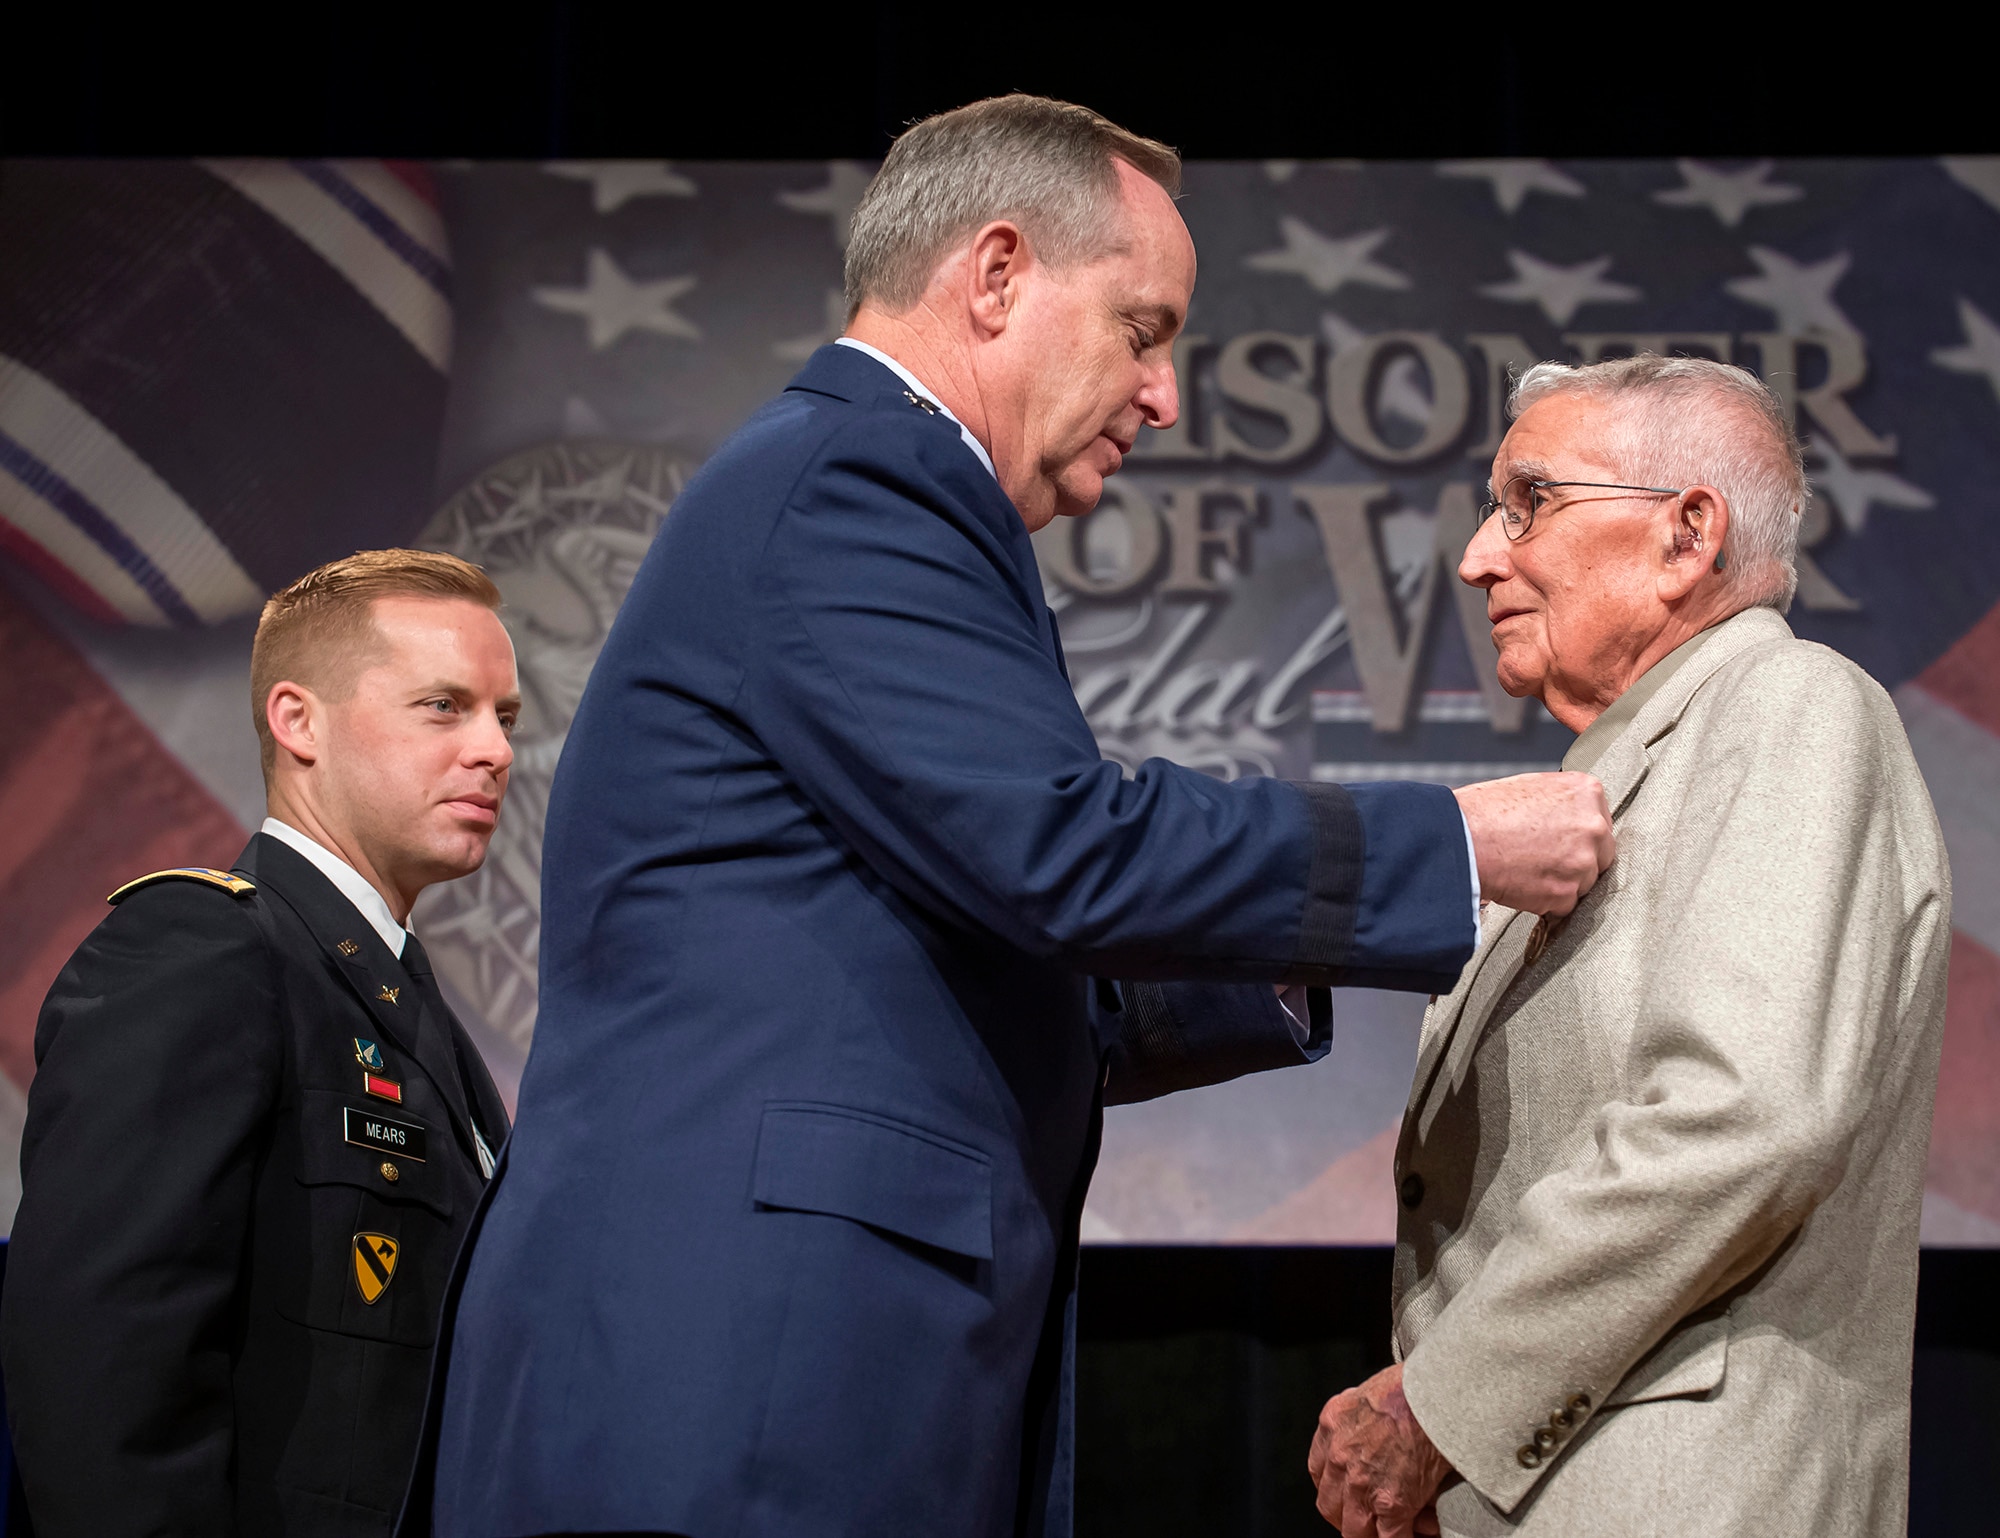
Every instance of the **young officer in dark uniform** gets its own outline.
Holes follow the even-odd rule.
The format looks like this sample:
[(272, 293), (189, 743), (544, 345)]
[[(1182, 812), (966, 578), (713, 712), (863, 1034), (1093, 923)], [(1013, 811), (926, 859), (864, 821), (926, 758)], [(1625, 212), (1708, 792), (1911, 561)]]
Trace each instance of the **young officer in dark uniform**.
[(22, 1160), (24, 1184), (0, 1322), (9, 1412), (31, 1514), (41, 1538), (232, 1534), (361, 1535), (388, 1531), (412, 1461), (443, 1293), (457, 1247), (507, 1129), (505, 1109), (476, 1052), (450, 1014), (407, 916), (420, 891), (482, 864), (506, 787), (518, 694), (513, 649), (496, 615), (500, 595), (478, 569), (442, 554), (369, 551), (318, 570), (270, 600), (257, 633), (251, 680), (271, 815), (232, 869), (154, 872), (112, 894), (112, 910), (58, 976), (40, 1017)]

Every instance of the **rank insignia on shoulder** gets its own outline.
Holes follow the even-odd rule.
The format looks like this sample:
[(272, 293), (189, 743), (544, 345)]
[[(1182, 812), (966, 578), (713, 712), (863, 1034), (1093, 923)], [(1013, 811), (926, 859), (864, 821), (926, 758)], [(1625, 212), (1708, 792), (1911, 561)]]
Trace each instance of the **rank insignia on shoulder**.
[(397, 1004), (400, 987), (392, 988), (384, 984), (376, 997), (380, 1001), (388, 1002), (392, 1005)]
[(402, 1086), (399, 1082), (373, 1072), (364, 1072), (364, 1089), (367, 1094), (399, 1104), (403, 1098)]
[(356, 1286), (364, 1304), (372, 1305), (383, 1295), (392, 1280), (400, 1254), (400, 1243), (390, 1236), (373, 1232), (362, 1232), (353, 1236), (353, 1269)]
[(203, 867), (184, 867), (153, 872), (121, 886), (108, 896), (107, 902), (114, 905), (141, 888), (167, 880), (191, 881), (213, 886), (236, 897), (256, 892), (255, 884), (228, 871)]
[(359, 1038), (353, 1038), (356, 1059), (365, 1069), (380, 1070), (386, 1067), (381, 1051), (375, 1042)]

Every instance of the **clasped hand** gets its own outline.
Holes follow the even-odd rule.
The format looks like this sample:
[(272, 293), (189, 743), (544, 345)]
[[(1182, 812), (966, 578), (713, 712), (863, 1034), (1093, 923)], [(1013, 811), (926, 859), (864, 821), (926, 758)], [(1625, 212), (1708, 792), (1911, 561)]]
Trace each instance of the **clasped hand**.
[(1308, 1461), (1308, 1472), (1316, 1487), (1318, 1512), (1346, 1538), (1408, 1538), (1414, 1534), (1437, 1535), (1440, 1531), (1432, 1501), (1451, 1468), (1416, 1419), (1402, 1390), (1402, 1368), (1397, 1364), (1327, 1402), (1319, 1418)]

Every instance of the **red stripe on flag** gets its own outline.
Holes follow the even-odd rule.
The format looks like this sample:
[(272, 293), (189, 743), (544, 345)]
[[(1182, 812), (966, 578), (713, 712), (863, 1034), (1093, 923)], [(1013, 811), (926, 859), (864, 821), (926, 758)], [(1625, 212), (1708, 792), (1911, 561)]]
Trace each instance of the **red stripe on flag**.
[(152, 871), (183, 866), (228, 867), (247, 839), (244, 831), (65, 640), (0, 583), (0, 717), (8, 726), (0, 736), (0, 1070), (24, 1089), (33, 1077), (33, 1031), (47, 989), (78, 944), (109, 912), (104, 897), (122, 883)]
[(1946, 1026), (1926, 1186), (1960, 1206), (2000, 1220), (2000, 1056), (2000, 958), (1961, 932), (1954, 933), (1950, 959)]
[(435, 180), (427, 165), (419, 161), (388, 159), (381, 162), (386, 169), (428, 205), (435, 209), (441, 205)]
[(33, 573), (60, 596), (94, 621), (112, 627), (123, 627), (128, 621), (97, 592), (37, 541), (9, 521), (0, 518), (0, 548)]
[(1994, 607), (1946, 652), (1919, 675), (1914, 682), (1990, 732), (2000, 736), (2000, 605)]

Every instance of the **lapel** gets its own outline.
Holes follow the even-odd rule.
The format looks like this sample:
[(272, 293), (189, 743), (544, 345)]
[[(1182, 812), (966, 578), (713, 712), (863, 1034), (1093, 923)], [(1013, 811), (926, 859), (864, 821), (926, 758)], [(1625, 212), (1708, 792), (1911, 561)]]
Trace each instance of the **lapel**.
[(469, 1149), (471, 1128), (453, 1046), (451, 1022), (429, 1007), (400, 961), (351, 902), (308, 861), (280, 841), (259, 833), (253, 837), (237, 866), (263, 889), (274, 892), (302, 921), (381, 1030), (408, 1057), (415, 1061), (432, 1083), (458, 1127), (460, 1138)]
[[(1792, 636), (1783, 618), (1769, 608), (1753, 608), (1724, 621), (1599, 756), (1591, 771), (1604, 787), (1615, 829), (1633, 802), (1650, 769), (1656, 746), (1671, 734), (1698, 690), (1724, 665), (1752, 647)], [(1448, 1084), (1457, 1082), (1494, 1009), (1521, 968), (1537, 919), (1514, 910), (1498, 909), (1505, 916), (1491, 928), (1453, 994), (1450, 1014), (1440, 1022), (1421, 1052), (1408, 1109), (1411, 1121), (1428, 1099), (1440, 1076)]]

